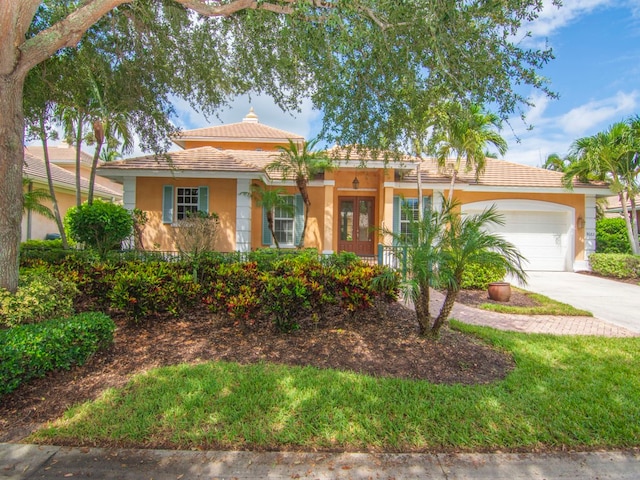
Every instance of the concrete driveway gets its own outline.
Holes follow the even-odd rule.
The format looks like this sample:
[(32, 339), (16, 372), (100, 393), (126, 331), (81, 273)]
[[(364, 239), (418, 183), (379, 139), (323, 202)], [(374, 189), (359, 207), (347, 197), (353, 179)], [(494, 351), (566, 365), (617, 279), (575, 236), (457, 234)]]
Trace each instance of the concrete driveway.
[[(529, 291), (542, 294), (548, 297), (573, 306), (577, 308), (588, 310), (596, 317), (602, 320), (635, 332), (640, 332), (640, 286), (623, 283), (588, 275), (569, 272), (528, 272), (528, 283), (523, 288)], [(517, 282), (512, 280), (512, 285), (521, 286)]]

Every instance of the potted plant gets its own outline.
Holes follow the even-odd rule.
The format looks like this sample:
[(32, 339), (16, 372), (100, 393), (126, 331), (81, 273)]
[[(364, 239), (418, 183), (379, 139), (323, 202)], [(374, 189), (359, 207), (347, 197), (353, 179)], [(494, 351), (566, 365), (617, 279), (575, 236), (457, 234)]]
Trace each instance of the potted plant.
[(511, 294), (511, 287), (509, 282), (495, 282), (489, 283), (488, 288), (488, 292), (489, 298), (495, 301), (502, 302), (508, 302), (510, 298)]

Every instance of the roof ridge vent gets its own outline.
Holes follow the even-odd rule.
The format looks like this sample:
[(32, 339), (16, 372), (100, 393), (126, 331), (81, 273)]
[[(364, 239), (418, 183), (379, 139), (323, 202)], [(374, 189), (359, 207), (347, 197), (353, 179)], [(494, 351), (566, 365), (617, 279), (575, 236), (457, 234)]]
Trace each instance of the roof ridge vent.
[(243, 123), (259, 123), (258, 117), (255, 113), (253, 107), (250, 107), (250, 111), (249, 112), (243, 119)]

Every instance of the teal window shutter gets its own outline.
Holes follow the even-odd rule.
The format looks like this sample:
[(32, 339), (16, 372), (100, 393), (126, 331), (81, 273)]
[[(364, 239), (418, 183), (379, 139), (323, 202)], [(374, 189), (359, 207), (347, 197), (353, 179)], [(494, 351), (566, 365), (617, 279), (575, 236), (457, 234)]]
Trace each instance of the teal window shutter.
[(173, 223), (174, 194), (174, 187), (171, 185), (164, 185), (163, 188), (162, 211), (162, 220), (164, 224), (169, 223)]
[(423, 212), (427, 212), (431, 210), (431, 197), (429, 196), (423, 196)]
[[(401, 207), (402, 209), (402, 198), (399, 196), (393, 196), (393, 209), (392, 230), (395, 235), (400, 233)], [(398, 242), (396, 238), (393, 238), (393, 245), (397, 245)]]
[(262, 207), (262, 245), (272, 245), (273, 241), (272, 235), (268, 225), (267, 212), (266, 208)]
[(198, 189), (198, 211), (203, 212), (207, 214), (209, 213), (209, 188), (205, 186), (199, 186)]
[(304, 225), (304, 203), (301, 194), (296, 194), (294, 203), (295, 205), (294, 231), (294, 242), (296, 246), (300, 244), (303, 225)]
[(392, 229), (393, 233), (400, 233), (401, 208), (402, 201), (400, 196), (393, 196), (393, 214)]

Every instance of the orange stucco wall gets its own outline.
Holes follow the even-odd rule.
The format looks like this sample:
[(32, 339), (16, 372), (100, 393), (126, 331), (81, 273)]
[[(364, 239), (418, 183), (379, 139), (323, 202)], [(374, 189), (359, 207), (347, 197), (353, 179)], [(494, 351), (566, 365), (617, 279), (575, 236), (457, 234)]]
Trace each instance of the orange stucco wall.
[[(29, 230), (29, 221), (27, 213), (23, 214), (21, 230), (21, 240), (24, 241), (29, 239), (40, 240), (44, 239), (47, 233), (58, 233), (58, 227), (55, 221), (32, 212), (30, 223), (30, 233)], [(61, 215), (63, 219), (68, 209), (76, 204), (75, 192), (58, 190), (56, 193), (56, 198)], [(48, 191), (48, 187), (44, 185), (35, 184), (33, 188), (44, 189)], [(41, 202), (53, 211), (52, 202), (48, 201)], [(83, 201), (86, 200), (86, 196), (83, 196)]]
[[(338, 199), (341, 197), (374, 197), (375, 210), (374, 214), (376, 230), (374, 238), (374, 248), (371, 254), (375, 254), (375, 246), (382, 241), (382, 233), (379, 229), (382, 225), (385, 214), (384, 196), (379, 193), (383, 191), (384, 182), (388, 179), (389, 170), (373, 169), (348, 169), (344, 168), (333, 172), (333, 178), (335, 181), (335, 187), (333, 193), (333, 204), (331, 208), (335, 210), (334, 206), (338, 205)], [(338, 250), (338, 236), (339, 228), (338, 224), (339, 220), (337, 212), (333, 216), (333, 230), (332, 243), (330, 249), (337, 253)], [(353, 189), (353, 181), (357, 177), (359, 184), (357, 189)]]
[(215, 247), (217, 251), (230, 252), (235, 250), (236, 242), (235, 234), (236, 228), (236, 218), (237, 188), (235, 179), (181, 179), (138, 177), (136, 187), (136, 207), (146, 212), (149, 220), (143, 231), (143, 240), (145, 249), (152, 250), (174, 251), (178, 248), (175, 243), (175, 226), (162, 223), (162, 194), (164, 185), (172, 185), (176, 187), (196, 187), (205, 186), (209, 187), (209, 213), (218, 213), (220, 220), (220, 231)]
[[(305, 237), (305, 246), (311, 248), (316, 248), (321, 251), (323, 247), (324, 217), (324, 187), (309, 187), (309, 194), (311, 205)], [(252, 249), (263, 248), (268, 247), (262, 243), (262, 208), (257, 206), (255, 202), (252, 202), (251, 225), (251, 243)], [(285, 194), (294, 195), (299, 193), (296, 187), (288, 186), (290, 187), (279, 187), (284, 189)]]

